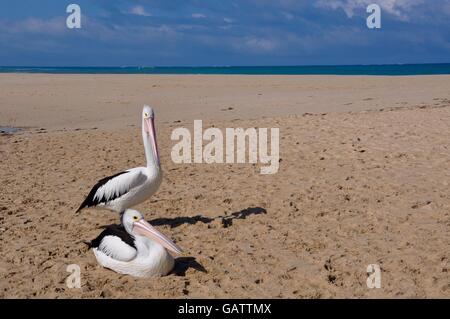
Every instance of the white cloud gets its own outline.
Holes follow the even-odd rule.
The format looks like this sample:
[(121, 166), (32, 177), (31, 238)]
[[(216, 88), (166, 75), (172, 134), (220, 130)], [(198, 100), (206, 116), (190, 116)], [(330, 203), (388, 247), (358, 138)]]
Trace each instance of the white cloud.
[(295, 18), (296, 17), (292, 14), (288, 12), (283, 11), (282, 14), (285, 18), (287, 20), (291, 20)]
[(375, 3), (379, 5), (385, 11), (401, 20), (409, 20), (409, 13), (413, 7), (417, 6), (425, 2), (422, 0), (317, 0), (317, 6), (319, 7), (331, 9), (336, 10), (341, 9), (345, 12), (348, 17), (353, 17), (355, 9), (364, 9), (370, 4)]
[(240, 48), (244, 48), (246, 50), (256, 52), (268, 52), (272, 51), (276, 49), (278, 45), (275, 41), (271, 39), (259, 38), (250, 37), (243, 41), (243, 45), (239, 45)]
[(32, 33), (41, 34), (56, 35), (63, 34), (67, 30), (66, 23), (66, 17), (55, 17), (48, 20), (41, 19), (39, 18), (31, 17), (24, 20), (12, 21), (0, 21), (0, 29), (2, 32), (15, 33)]
[(129, 13), (135, 15), (148, 17), (152, 15), (146, 11), (144, 7), (140, 6), (134, 6), (130, 8)]
[(206, 15), (205, 15), (201, 13), (193, 13), (192, 16), (192, 18), (199, 19), (206, 18)]

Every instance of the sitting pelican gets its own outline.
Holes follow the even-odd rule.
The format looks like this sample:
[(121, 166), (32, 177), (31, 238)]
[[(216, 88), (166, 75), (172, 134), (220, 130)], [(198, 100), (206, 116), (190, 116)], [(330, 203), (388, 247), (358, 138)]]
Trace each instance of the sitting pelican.
[(163, 276), (169, 273), (174, 267), (174, 258), (169, 254), (168, 250), (174, 254), (181, 254), (182, 250), (168, 238), (144, 220), (142, 214), (135, 210), (128, 209), (121, 215), (121, 225), (113, 225), (107, 226), (100, 235), (87, 245), (92, 249), (99, 264), (110, 269), (122, 274), (126, 274), (138, 277), (148, 277)]
[(133, 168), (102, 179), (97, 182), (78, 209), (77, 212), (85, 208), (90, 207), (105, 208), (120, 213), (144, 201), (154, 194), (158, 189), (162, 180), (162, 173), (156, 139), (156, 135), (154, 123), (154, 113), (151, 107), (145, 105), (142, 114), (142, 133), (143, 141), (147, 163), (146, 167)]

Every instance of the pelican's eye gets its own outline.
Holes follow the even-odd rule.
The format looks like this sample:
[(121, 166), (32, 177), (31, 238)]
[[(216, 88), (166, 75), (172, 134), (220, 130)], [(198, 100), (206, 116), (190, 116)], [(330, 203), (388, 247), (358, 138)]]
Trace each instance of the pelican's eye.
[(135, 215), (134, 217), (133, 215), (133, 220), (138, 220), (139, 218), (139, 217)]
[(147, 112), (145, 112), (144, 115), (145, 118), (148, 118), (149, 117), (149, 113)]

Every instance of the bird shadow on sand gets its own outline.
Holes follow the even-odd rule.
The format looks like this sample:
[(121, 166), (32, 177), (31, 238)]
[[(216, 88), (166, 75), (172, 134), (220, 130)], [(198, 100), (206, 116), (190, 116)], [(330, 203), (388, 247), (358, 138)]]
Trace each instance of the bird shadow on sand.
[(186, 274), (187, 270), (191, 268), (204, 273), (207, 273), (207, 271), (199, 262), (198, 263), (194, 257), (178, 257), (180, 258), (176, 258), (175, 263), (174, 269), (170, 272), (173, 274), (177, 276), (186, 276)]
[(222, 215), (214, 217), (207, 217), (199, 215), (188, 217), (185, 216), (172, 218), (159, 218), (151, 220), (150, 223), (154, 226), (164, 226), (162, 225), (170, 226), (170, 228), (175, 228), (184, 224), (190, 224), (192, 225), (198, 223), (210, 224), (215, 220), (221, 220), (222, 226), (225, 228), (232, 226), (233, 220), (238, 219), (246, 219), (247, 217), (252, 215), (267, 214), (266, 209), (259, 207), (250, 207), (233, 213), (229, 215)]
[[(267, 214), (266, 209), (259, 207), (250, 207), (226, 216), (222, 215), (214, 217), (207, 217), (200, 215), (189, 217), (162, 218), (158, 218), (149, 222), (154, 226), (161, 226), (166, 225), (174, 228), (186, 224), (192, 225), (200, 222), (201, 223), (208, 224), (216, 220), (221, 220), (221, 225), (225, 228), (232, 226), (234, 219), (245, 219), (252, 215)], [(206, 273), (208, 271), (193, 257), (181, 257), (176, 259), (174, 268), (171, 273), (178, 276), (185, 276), (188, 269), (191, 268)]]

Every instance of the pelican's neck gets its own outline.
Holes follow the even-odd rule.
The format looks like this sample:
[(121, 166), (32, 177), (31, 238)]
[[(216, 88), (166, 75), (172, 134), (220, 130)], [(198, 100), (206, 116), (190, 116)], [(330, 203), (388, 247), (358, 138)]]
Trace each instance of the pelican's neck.
[(150, 255), (154, 256), (163, 253), (165, 249), (164, 247), (144, 236), (139, 235), (135, 235), (135, 243), (137, 250), (138, 256), (142, 257), (143, 258), (149, 257)]
[(134, 264), (139, 266), (137, 270), (138, 270), (139, 276), (146, 277), (166, 275), (168, 273), (173, 269), (174, 265), (174, 259), (167, 251), (164, 247), (159, 244), (148, 238), (143, 236), (137, 235), (135, 238), (135, 242), (137, 253), (137, 255), (134, 261)]
[(156, 154), (154, 153), (152, 145), (151, 136), (148, 134), (143, 130), (142, 133), (146, 159), (147, 163), (147, 168), (159, 171), (160, 169), (160, 164), (157, 158), (156, 159)]

